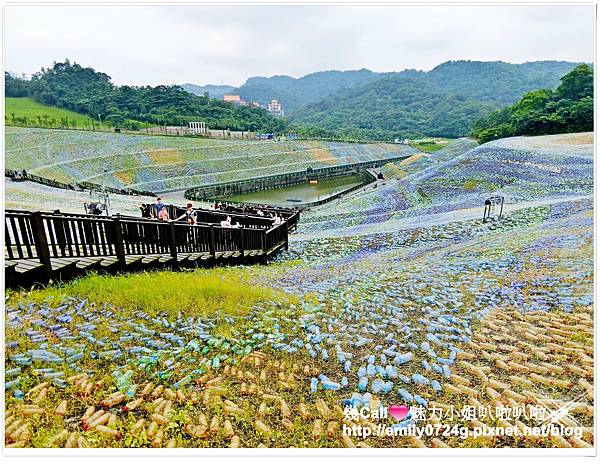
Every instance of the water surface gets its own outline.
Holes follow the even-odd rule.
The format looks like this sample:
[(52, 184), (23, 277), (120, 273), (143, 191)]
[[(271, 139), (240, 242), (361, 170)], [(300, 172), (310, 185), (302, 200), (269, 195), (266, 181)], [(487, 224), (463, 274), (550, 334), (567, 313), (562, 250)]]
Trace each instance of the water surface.
[[(318, 201), (325, 199), (352, 187), (359, 185), (363, 180), (360, 175), (351, 175), (331, 179), (319, 180), (317, 184), (304, 183), (285, 187), (236, 195), (223, 198), (231, 201), (257, 203), (281, 206), (291, 206)], [(302, 201), (296, 202), (287, 199), (297, 199)]]

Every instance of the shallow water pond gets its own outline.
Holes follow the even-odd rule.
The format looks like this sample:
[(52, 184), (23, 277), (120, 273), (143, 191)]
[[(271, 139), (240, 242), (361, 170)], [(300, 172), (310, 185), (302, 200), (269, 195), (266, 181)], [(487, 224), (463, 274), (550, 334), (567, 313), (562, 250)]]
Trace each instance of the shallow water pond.
[[(320, 180), (315, 184), (304, 183), (270, 190), (259, 191), (232, 196), (225, 198), (226, 200), (242, 202), (262, 203), (281, 206), (291, 206), (318, 201), (329, 197), (362, 183), (362, 178), (359, 174), (350, 176), (338, 177), (324, 180)], [(288, 201), (293, 199), (301, 201)]]

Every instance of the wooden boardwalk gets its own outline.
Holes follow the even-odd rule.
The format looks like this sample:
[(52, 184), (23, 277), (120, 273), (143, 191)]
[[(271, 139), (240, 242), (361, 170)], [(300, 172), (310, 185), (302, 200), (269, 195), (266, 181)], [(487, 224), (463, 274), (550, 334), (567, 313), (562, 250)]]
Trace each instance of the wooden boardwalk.
[[(300, 213), (289, 211), (284, 223), (274, 226), (269, 218), (199, 210), (198, 219), (209, 219), (215, 223), (202, 222), (192, 226), (182, 222), (167, 222), (149, 219), (115, 216), (111, 217), (77, 214), (5, 210), (5, 275), (7, 287), (27, 287), (36, 283), (45, 283), (51, 280), (66, 280), (93, 271), (112, 273), (168, 268), (176, 269), (218, 265), (264, 263), (282, 249), (287, 249), (289, 230), (296, 225)], [(236, 228), (221, 227), (218, 223), (224, 215), (231, 216), (233, 223), (238, 222), (244, 227)]]

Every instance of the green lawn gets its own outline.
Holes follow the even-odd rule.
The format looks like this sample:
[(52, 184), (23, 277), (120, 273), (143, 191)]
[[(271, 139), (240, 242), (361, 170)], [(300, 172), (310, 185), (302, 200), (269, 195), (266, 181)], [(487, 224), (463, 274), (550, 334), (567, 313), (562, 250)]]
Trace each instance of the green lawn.
[[(260, 287), (251, 284), (252, 272), (258, 268), (216, 268), (212, 269), (199, 269), (189, 272), (177, 272), (167, 271), (138, 273), (112, 276), (100, 274), (90, 274), (82, 278), (41, 289), (24, 292), (29, 299), (46, 300), (57, 303), (66, 297), (73, 296), (84, 298), (97, 303), (108, 303), (133, 314), (141, 309), (153, 316), (164, 316), (176, 320), (179, 310), (184, 310), (191, 315), (214, 319), (226, 316), (241, 316), (247, 314), (254, 305), (267, 302), (289, 303), (294, 301), (293, 297), (267, 287)], [(11, 297), (17, 300), (23, 295), (18, 293)]]
[[(31, 126), (54, 127), (64, 127), (67, 119), (69, 127), (84, 128), (92, 123), (92, 119), (84, 115), (64, 109), (44, 105), (36, 102), (30, 98), (5, 98), (5, 124), (10, 124)], [(95, 121), (93, 125), (97, 126), (99, 122)], [(108, 128), (103, 125), (104, 129)]]
[[(114, 126), (104, 124), (100, 125), (97, 119), (95, 120), (85, 115), (81, 114), (65, 109), (41, 104), (30, 98), (15, 98), (7, 97), (5, 100), (5, 122), (7, 125), (30, 126), (52, 128), (62, 128), (93, 129), (112, 130)], [(143, 128), (151, 125), (140, 122), (140, 126)]]
[(450, 144), (453, 141), (449, 139), (432, 139), (430, 140), (420, 140), (410, 141), (410, 146), (420, 151), (425, 152), (432, 153), (442, 149)]

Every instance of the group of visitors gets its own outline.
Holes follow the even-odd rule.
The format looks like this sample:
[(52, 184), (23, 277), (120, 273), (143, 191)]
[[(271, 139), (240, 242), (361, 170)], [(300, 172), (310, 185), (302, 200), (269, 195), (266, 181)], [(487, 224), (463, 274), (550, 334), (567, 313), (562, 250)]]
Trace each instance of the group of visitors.
[(107, 208), (106, 204), (98, 202), (99, 203), (92, 202), (92, 203), (86, 204), (84, 203), (85, 209), (86, 207), (87, 214), (98, 215), (102, 215), (103, 212), (107, 211)]
[(238, 222), (234, 224), (232, 222), (231, 216), (227, 216), (226, 219), (220, 222), (221, 227), (230, 228), (240, 228), (243, 226)]
[[(221, 203), (216, 203), (210, 207), (216, 211), (221, 211), (261, 217), (265, 217), (269, 218), (273, 221), (273, 225), (279, 225), (286, 221), (279, 213), (278, 211), (271, 207), (264, 205), (252, 205), (234, 206)], [(230, 220), (230, 217), (226, 218)]]
[(277, 212), (273, 207), (266, 205), (249, 205), (235, 206), (220, 202), (217, 202), (210, 207), (215, 211), (232, 212), (230, 213), (249, 215), (264, 217), (269, 217), (273, 218), (276, 216), (280, 217)]
[(252, 206), (247, 205), (239, 206), (235, 206), (220, 202), (216, 202), (215, 204), (210, 207), (214, 210), (228, 212), (240, 214), (253, 214), (253, 210)]
[[(171, 219), (169, 210), (159, 196), (154, 204), (142, 204), (140, 208), (143, 218), (158, 219), (164, 221), (180, 221), (185, 220), (188, 224), (193, 225), (198, 223), (198, 213), (193, 207), (192, 203), (187, 203), (185, 212), (176, 218)], [(264, 217), (271, 219), (273, 224), (271, 225), (282, 225), (285, 221), (278, 211), (270, 207), (258, 205), (252, 206), (245, 205), (240, 207), (236, 207), (222, 203), (216, 203), (210, 207), (215, 211)], [(231, 228), (239, 228), (244, 227), (238, 222), (232, 222), (231, 216), (225, 216), (227, 217), (218, 224), (222, 227)]]
[(158, 219), (166, 221), (170, 220), (169, 213), (165, 205), (160, 197), (158, 197), (155, 204), (141, 204), (140, 208), (143, 218)]
[(14, 180), (19, 181), (27, 179), (27, 174), (26, 170), (16, 170), (13, 175), (12, 178)]

